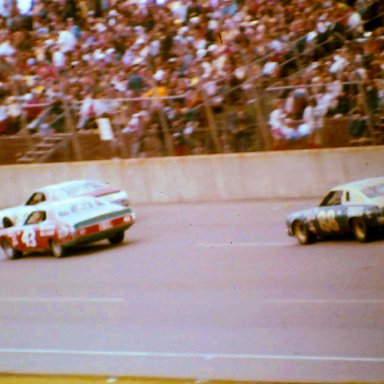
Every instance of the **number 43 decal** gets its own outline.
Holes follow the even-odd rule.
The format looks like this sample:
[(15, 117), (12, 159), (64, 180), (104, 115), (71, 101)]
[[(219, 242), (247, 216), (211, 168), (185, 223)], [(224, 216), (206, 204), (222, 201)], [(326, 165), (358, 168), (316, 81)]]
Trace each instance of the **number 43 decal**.
[(35, 247), (36, 245), (36, 235), (34, 231), (32, 230), (25, 230), (21, 238), (21, 241), (28, 247)]
[(336, 214), (334, 210), (330, 210), (326, 211), (321, 209), (318, 213), (317, 217), (318, 221), (320, 227), (324, 232), (339, 231), (340, 228), (338, 223), (336, 220)]

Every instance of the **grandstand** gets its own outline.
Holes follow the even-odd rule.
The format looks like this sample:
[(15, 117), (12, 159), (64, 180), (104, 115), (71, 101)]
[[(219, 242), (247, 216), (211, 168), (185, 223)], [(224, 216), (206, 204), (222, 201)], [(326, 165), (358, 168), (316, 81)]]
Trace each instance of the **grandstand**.
[[(1, 164), (97, 159), (185, 155), (384, 144), (384, 4), (380, 1), (323, 1), (187, 0), (138, 2), (125, 0), (94, 1), (71, 1), (36, 0), (30, 8), (15, 1), (3, 2), (0, 11), (3, 16), (0, 21), (0, 160)], [(270, 122), (276, 99), (282, 101), (277, 120), (281, 126), (272, 129)]]

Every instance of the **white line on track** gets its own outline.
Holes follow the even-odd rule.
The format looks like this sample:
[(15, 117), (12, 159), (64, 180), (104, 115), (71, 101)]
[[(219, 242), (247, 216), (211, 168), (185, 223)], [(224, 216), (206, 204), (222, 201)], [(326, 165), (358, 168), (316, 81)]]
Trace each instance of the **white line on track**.
[[(70, 297), (0, 297), (0, 303), (15, 303), (19, 302), (32, 303), (73, 303), (120, 303), (125, 301), (125, 298), (111, 297), (90, 297), (88, 298)], [(263, 299), (259, 302), (269, 304), (371, 304), (378, 305), (384, 304), (384, 299)]]
[(262, 300), (263, 303), (274, 304), (373, 304), (375, 305), (380, 304), (384, 304), (384, 299), (268, 299), (266, 300)]
[(233, 242), (229, 242), (227, 243), (199, 243), (195, 246), (198, 247), (209, 247), (207, 248), (231, 247), (271, 247), (288, 246), (294, 244), (291, 242), (237, 242), (239, 243)]
[(378, 356), (372, 356), (368, 357), (362, 356), (326, 356), (304, 355), (275, 355), (253, 354), (225, 354), (203, 353), (184, 353), (162, 352), (112, 351), (73, 350), (43, 349), (29, 349), (7, 348), (0, 349), (0, 354), (46, 354), (69, 355), (99, 356), (130, 357), (180, 358), (201, 358), (206, 360), (217, 359), (235, 359), (268, 360), (295, 360), (318, 361), (358, 362), (384, 363), (384, 357)]
[(0, 298), (0, 303), (3, 302), (46, 302), (53, 303), (51, 302), (64, 303), (78, 303), (76, 302), (83, 303), (114, 303), (123, 302), (124, 300), (123, 298), (109, 297), (82, 297), (84, 298), (78, 297), (4, 297)]

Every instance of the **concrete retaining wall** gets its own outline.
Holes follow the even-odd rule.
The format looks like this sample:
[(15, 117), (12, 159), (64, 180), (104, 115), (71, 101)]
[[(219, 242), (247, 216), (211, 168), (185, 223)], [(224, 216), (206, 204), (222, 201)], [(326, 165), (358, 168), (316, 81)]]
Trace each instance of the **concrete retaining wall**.
[(268, 198), (300, 198), (321, 196), (332, 186), (357, 179), (384, 175), (384, 146), (366, 147), (295, 151), (288, 151), (170, 158), (136, 159), (128, 160), (116, 159), (104, 161), (4, 166), (0, 167), (1, 193), (1, 207), (16, 205), (25, 201), (34, 189), (52, 183), (79, 178), (99, 179), (129, 191), (132, 203), (187, 202), (220, 201)]

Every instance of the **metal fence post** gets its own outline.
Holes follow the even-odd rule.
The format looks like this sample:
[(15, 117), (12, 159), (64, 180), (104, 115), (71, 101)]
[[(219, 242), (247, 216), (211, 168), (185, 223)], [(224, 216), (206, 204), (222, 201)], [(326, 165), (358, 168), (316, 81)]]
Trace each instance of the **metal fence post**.
[(216, 123), (213, 114), (212, 109), (210, 105), (209, 100), (206, 94), (200, 85), (200, 90), (202, 97), (204, 108), (206, 115), (208, 123), (208, 126), (214, 146), (216, 153), (221, 153), (222, 151), (220, 142), (218, 136)]

